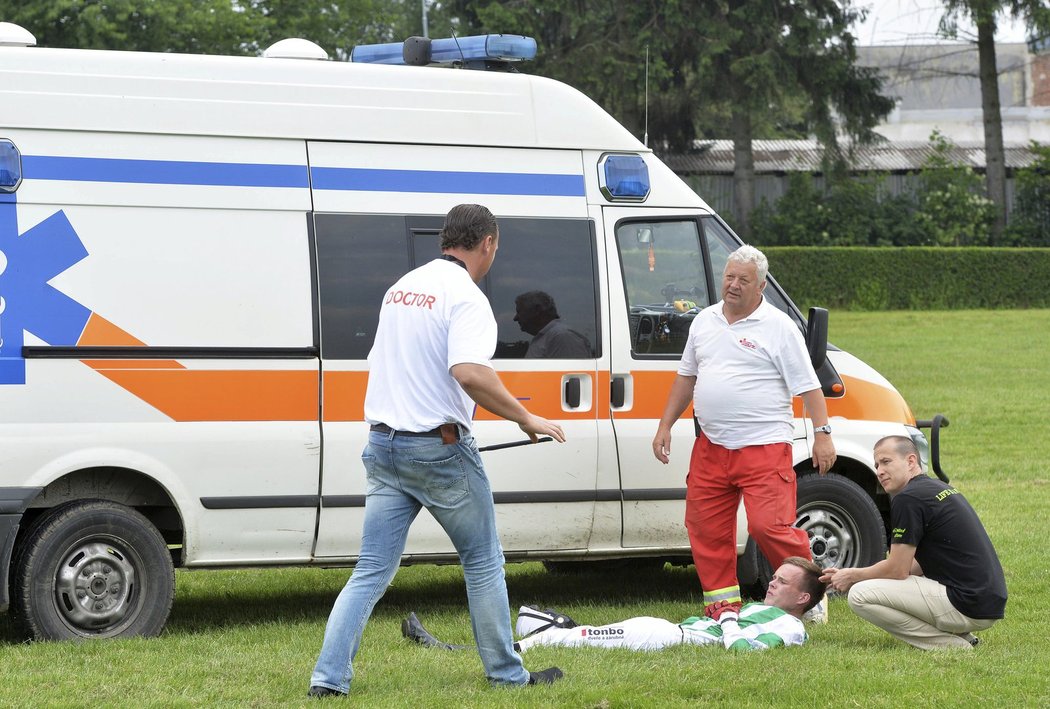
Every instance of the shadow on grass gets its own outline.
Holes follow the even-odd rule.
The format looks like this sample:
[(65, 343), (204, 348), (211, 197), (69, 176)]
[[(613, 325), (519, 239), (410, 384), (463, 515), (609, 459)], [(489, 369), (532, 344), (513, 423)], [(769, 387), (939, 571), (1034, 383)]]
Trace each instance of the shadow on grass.
[[(250, 573), (258, 576), (259, 583), (217, 584), (212, 589), (207, 582), (198, 583), (176, 598), (167, 626), (167, 633), (193, 633), (220, 627), (277, 623), (313, 623), (326, 621), (334, 600), (350, 575), (350, 569), (315, 570), (292, 570), (284, 569)], [(553, 607), (584, 603), (684, 602), (698, 604), (700, 596), (699, 585), (692, 567), (639, 568), (628, 566), (620, 569), (586, 570), (579, 573), (549, 573), (536, 563), (507, 565), (507, 583), (512, 609), (519, 604), (540, 603)], [(375, 608), (373, 616), (402, 618), (410, 611), (432, 613), (466, 610), (466, 592), (461, 569), (457, 566), (415, 566), (400, 569), (392, 584)], [(265, 578), (272, 573), (284, 577), (273, 581)]]
[[(222, 628), (276, 624), (305, 624), (324, 623), (340, 590), (350, 575), (350, 569), (252, 569), (236, 570), (178, 572), (176, 596), (165, 630), (165, 634), (192, 634)], [(581, 566), (577, 573), (552, 573), (536, 562), (507, 565), (507, 583), (512, 611), (520, 604), (541, 604), (545, 607), (567, 607), (580, 604), (626, 604), (671, 602), (698, 605), (701, 593), (693, 567), (656, 567), (628, 564), (618, 568)], [(402, 619), (410, 610), (428, 614), (467, 611), (466, 592), (461, 567), (420, 565), (400, 569), (388, 591), (376, 606), (374, 617)], [(25, 640), (8, 616), (0, 616), (0, 644), (17, 644)]]

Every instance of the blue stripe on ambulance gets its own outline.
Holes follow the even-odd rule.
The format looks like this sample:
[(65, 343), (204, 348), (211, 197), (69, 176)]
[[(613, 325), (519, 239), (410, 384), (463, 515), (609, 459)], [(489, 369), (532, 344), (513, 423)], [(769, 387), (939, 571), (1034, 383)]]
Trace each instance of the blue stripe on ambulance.
[(23, 179), (153, 184), (290, 188), (308, 188), (312, 179), (314, 189), (325, 190), (429, 193), (442, 194), (476, 194), (575, 197), (586, 196), (583, 175), (557, 174), (321, 167), (307, 168), (301, 165), (255, 164), (48, 156), (23, 156)]
[(313, 189), (327, 190), (433, 193), (447, 193), (577, 197), (586, 196), (583, 175), (551, 174), (381, 169), (312, 167)]
[(23, 179), (155, 184), (296, 188), (309, 187), (307, 168), (303, 165), (253, 164), (102, 158), (40, 156), (23, 156)]

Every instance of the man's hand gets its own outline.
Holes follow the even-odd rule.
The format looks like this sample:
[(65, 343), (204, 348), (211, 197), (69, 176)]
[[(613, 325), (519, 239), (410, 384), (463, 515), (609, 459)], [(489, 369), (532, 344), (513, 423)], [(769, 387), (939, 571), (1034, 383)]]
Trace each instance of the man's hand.
[(812, 460), (813, 459), (814, 467), (818, 470), (820, 475), (825, 475), (832, 467), (836, 460), (836, 453), (834, 445), (830, 434), (818, 433), (814, 435), (813, 452)]
[(658, 430), (652, 444), (654, 456), (663, 464), (669, 464), (669, 455), (671, 451), (671, 433), (669, 428), (665, 428), (661, 426)]
[(546, 419), (533, 415), (530, 413), (525, 421), (519, 424), (520, 429), (527, 434), (533, 443), (537, 442), (539, 437), (544, 435), (549, 436), (559, 443), (565, 442), (565, 436), (561, 427), (557, 424)]
[(840, 569), (833, 567), (825, 568), (823, 574), (819, 580), (828, 585), (833, 589), (842, 593), (847, 593), (854, 584), (862, 579), (856, 568), (850, 568)]
[(730, 620), (735, 621), (739, 619), (739, 612), (742, 606), (741, 602), (732, 602), (723, 600), (707, 605), (704, 610), (704, 614), (708, 617), (722, 623)]

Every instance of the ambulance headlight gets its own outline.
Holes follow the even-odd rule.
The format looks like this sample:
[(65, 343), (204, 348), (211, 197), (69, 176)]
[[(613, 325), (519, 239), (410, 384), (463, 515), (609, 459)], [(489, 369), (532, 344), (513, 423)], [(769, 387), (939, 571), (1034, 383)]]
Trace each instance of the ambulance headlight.
[(0, 138), (0, 193), (13, 193), (18, 187), (22, 178), (20, 153), (16, 146), (9, 140)]
[(927, 438), (921, 430), (912, 426), (906, 426), (909, 435), (919, 452), (920, 462), (919, 460), (920, 468), (924, 471), (929, 470), (930, 458), (930, 446)]
[(650, 180), (647, 166), (641, 156), (624, 154), (608, 154), (603, 156), (599, 163), (599, 182), (600, 190), (607, 200), (618, 202), (640, 202), (645, 201), (650, 191)]

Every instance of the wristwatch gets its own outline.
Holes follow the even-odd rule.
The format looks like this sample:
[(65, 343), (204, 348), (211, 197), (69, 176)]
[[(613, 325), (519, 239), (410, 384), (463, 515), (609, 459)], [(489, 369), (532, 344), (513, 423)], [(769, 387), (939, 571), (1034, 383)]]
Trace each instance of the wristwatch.
[(830, 424), (825, 424), (825, 425), (814, 427), (814, 434), (819, 433), (824, 433), (830, 435), (832, 431)]

